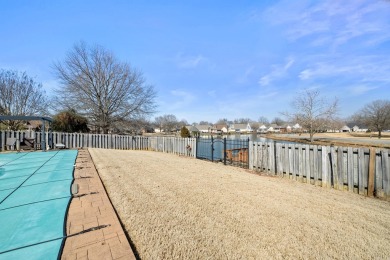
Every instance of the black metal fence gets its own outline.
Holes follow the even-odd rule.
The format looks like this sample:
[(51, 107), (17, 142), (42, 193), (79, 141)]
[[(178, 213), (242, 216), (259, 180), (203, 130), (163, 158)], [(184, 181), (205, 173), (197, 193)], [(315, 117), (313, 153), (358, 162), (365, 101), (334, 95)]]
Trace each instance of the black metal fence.
[(209, 160), (215, 162), (221, 162), (227, 165), (232, 165), (244, 168), (249, 168), (249, 138), (245, 139), (230, 139), (218, 137), (213, 137), (209, 138), (197, 138), (197, 143), (196, 158), (201, 159)]

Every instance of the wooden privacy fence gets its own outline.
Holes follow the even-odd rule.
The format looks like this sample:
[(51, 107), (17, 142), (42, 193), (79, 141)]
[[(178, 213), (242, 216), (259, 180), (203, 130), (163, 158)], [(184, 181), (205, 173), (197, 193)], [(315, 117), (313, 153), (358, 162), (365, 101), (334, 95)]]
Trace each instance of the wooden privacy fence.
[[(15, 138), (18, 140), (17, 144), (15, 148), (19, 148), (19, 142), (23, 141), (25, 137), (26, 138), (31, 139), (35, 139), (35, 144), (39, 140), (39, 144), (41, 139), (39, 134), (33, 131), (0, 131), (0, 149), (1, 151), (5, 151), (6, 149), (7, 138)], [(39, 139), (38, 138), (37, 140), (38, 135), (39, 135)]]
[[(46, 144), (53, 144), (53, 149), (55, 144), (61, 143), (65, 145), (65, 147), (70, 149), (75, 148), (92, 148), (115, 149), (138, 150), (151, 150), (188, 156), (195, 157), (196, 153), (196, 138), (155, 137), (132, 136), (124, 135), (98, 134), (68, 133), (64, 133), (54, 132), (52, 133), (46, 133)], [(7, 138), (15, 138), (22, 142), (26, 136), (35, 138), (35, 143), (40, 144), (41, 140), (41, 132), (32, 133), (25, 131), (0, 131), (0, 145), (1, 151), (4, 151)]]
[[(388, 149), (370, 148), (359, 148), (335, 146), (322, 146), (292, 143), (266, 142), (249, 142), (249, 153), (245, 152), (245, 156), (249, 161), (249, 169), (268, 173), (320, 186), (353, 192), (370, 196), (375, 196), (390, 199), (390, 158)], [(196, 138), (156, 137), (151, 137), (103, 134), (61, 133), (54, 132), (46, 135), (46, 143), (53, 146), (58, 143), (64, 144), (66, 148), (94, 148), (140, 150), (150, 150), (187, 156), (196, 157), (197, 145)], [(0, 149), (4, 152), (8, 138), (16, 138), (20, 142), (27, 138), (34, 138), (36, 144), (41, 144), (41, 134), (24, 131), (0, 131)], [(233, 149), (230, 155), (233, 159)]]
[(292, 143), (262, 142), (250, 142), (249, 149), (249, 166), (251, 170), (266, 172), (270, 174), (294, 179), (299, 181), (330, 188), (341, 190), (346, 190), (360, 194), (385, 198), (390, 198), (390, 158), (388, 149), (362, 148), (345, 147), (337, 146), (322, 146)]
[(148, 137), (149, 139), (149, 149), (160, 152), (173, 153), (173, 154), (184, 155), (192, 157), (196, 157), (196, 138), (187, 138), (165, 137)]

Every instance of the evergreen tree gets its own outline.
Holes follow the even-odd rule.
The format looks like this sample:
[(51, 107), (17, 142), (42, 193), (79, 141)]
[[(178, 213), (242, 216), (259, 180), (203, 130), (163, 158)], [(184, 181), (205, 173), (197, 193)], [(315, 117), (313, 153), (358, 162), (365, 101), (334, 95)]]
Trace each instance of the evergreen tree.
[(76, 111), (72, 109), (64, 111), (63, 111), (54, 116), (53, 125), (53, 129), (54, 131), (65, 132), (89, 132), (88, 124), (88, 120), (84, 117), (76, 113)]
[(184, 126), (181, 128), (181, 137), (183, 138), (187, 138), (191, 137), (189, 130)]

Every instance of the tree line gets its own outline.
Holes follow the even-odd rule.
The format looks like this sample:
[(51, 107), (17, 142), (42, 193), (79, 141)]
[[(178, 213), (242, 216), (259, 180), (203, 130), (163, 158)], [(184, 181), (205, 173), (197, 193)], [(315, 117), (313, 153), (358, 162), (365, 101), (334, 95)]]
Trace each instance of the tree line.
[[(99, 45), (91, 46), (81, 42), (73, 46), (64, 59), (53, 63), (53, 70), (61, 85), (55, 91), (54, 98), (48, 98), (40, 83), (38, 83), (24, 72), (1, 70), (0, 75), (0, 115), (29, 116), (35, 115), (46, 116), (54, 116), (55, 121), (53, 125), (54, 130), (73, 131), (88, 131), (91, 127), (95, 132), (107, 133), (111, 130), (119, 129), (126, 125), (155, 113), (156, 105), (155, 101), (156, 93), (152, 85), (147, 84), (142, 72), (132, 66), (128, 63), (119, 61), (112, 52)], [(12, 130), (18, 130), (24, 122), (11, 121), (3, 121), (2, 123)], [(83, 126), (88, 121), (88, 127)]]
[[(66, 55), (64, 59), (53, 63), (53, 71), (61, 85), (54, 91), (54, 97), (50, 98), (46, 95), (43, 86), (25, 72), (21, 72), (9, 70), (0, 70), (0, 115), (29, 116), (35, 115), (44, 116), (50, 116), (54, 117), (53, 130), (69, 132), (126, 133), (136, 133), (141, 129), (148, 131), (155, 129), (166, 132), (190, 125), (185, 119), (178, 120), (175, 115), (169, 114), (155, 117), (153, 122), (148, 119), (156, 112), (156, 92), (153, 86), (147, 83), (141, 71), (133, 67), (129, 63), (118, 60), (113, 53), (99, 45), (91, 46), (81, 42), (74, 45)], [(254, 130), (262, 124), (274, 123), (282, 126), (286, 121), (300, 124), (309, 134), (312, 141), (315, 133), (330, 127), (341, 128), (342, 120), (337, 117), (339, 106), (337, 98), (329, 100), (324, 97), (318, 89), (306, 89), (299, 93), (292, 100), (290, 111), (280, 113), (285, 119), (277, 117), (270, 121), (264, 116), (260, 116), (257, 121), (246, 118), (239, 118), (231, 121), (225, 118), (219, 119), (215, 124), (249, 123)], [(349, 119), (379, 133), (379, 139), (384, 130), (390, 129), (390, 100), (385, 99), (373, 101), (365, 105)], [(19, 130), (25, 122), (18, 121), (2, 121), (0, 125), (12, 130)], [(201, 121), (196, 124), (213, 124), (206, 121)]]
[[(338, 117), (339, 105), (337, 98), (330, 100), (323, 96), (318, 89), (305, 89), (299, 93), (292, 100), (290, 111), (280, 113), (287, 119), (284, 120), (279, 117), (275, 117), (271, 122), (264, 116), (260, 116), (257, 122), (248, 118), (239, 118), (231, 121), (225, 118), (220, 119), (214, 123), (206, 121), (201, 121), (191, 125), (215, 125), (222, 124), (226, 125), (237, 124), (250, 124), (252, 129), (257, 129), (263, 124), (267, 125), (271, 123), (281, 126), (287, 123), (298, 123), (300, 127), (309, 133), (310, 140), (312, 143), (315, 134), (330, 129), (339, 130), (344, 126), (347, 121), (364, 127), (371, 131), (378, 132), (378, 138), (382, 138), (382, 131), (390, 129), (390, 100), (376, 100), (366, 104), (362, 108), (349, 118), (344, 120)], [(174, 115), (166, 115), (155, 118), (154, 125), (158, 127), (160, 131), (170, 131), (176, 129), (189, 124), (182, 124), (187, 120), (178, 121)]]

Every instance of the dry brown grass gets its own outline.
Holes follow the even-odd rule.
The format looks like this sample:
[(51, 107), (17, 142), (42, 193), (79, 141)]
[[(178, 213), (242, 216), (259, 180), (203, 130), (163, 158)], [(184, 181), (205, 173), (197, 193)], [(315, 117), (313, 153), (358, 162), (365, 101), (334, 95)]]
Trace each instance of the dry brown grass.
[(155, 152), (90, 149), (91, 154), (115, 207), (142, 259), (317, 259), (366, 259), (373, 258), (386, 259), (390, 258), (390, 203), (345, 192), (330, 190), (289, 180), (256, 175), (240, 169), (204, 161)]

